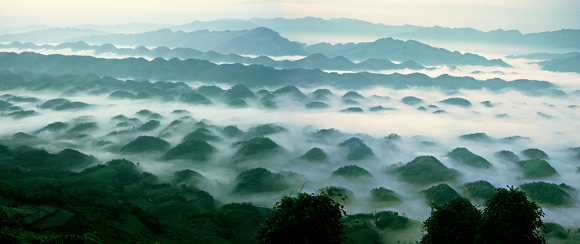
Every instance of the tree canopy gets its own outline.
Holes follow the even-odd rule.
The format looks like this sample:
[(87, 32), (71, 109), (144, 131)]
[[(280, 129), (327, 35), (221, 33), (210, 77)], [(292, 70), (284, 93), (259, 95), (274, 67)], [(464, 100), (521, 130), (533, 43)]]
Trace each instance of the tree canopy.
[(323, 191), (319, 194), (308, 194), (299, 191), (295, 197), (291, 195), (284, 195), (274, 207), (274, 216), (263, 223), (263, 227), (258, 233), (256, 237), (261, 243), (331, 243), (341, 243), (346, 239), (345, 228), (339, 220), (345, 215), (344, 206), (335, 201), (331, 198), (332, 192), (327, 193)]

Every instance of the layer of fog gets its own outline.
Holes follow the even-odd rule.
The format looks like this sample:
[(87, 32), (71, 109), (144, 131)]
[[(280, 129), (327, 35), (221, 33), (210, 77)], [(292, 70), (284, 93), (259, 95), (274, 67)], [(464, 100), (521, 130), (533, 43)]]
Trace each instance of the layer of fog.
[[(214, 106), (195, 106), (177, 102), (164, 103), (156, 100), (109, 100), (106, 95), (65, 97), (70, 100), (96, 105), (92, 108), (78, 111), (56, 111), (39, 109), (34, 106), (50, 99), (61, 97), (59, 93), (37, 93), (19, 90), (5, 92), (13, 95), (37, 97), (43, 101), (36, 103), (15, 103), (25, 110), (35, 109), (40, 115), (18, 120), (0, 116), (0, 138), (6, 138), (19, 131), (31, 134), (50, 123), (58, 121), (69, 122), (84, 116), (84, 120), (98, 122), (99, 129), (83, 140), (66, 140), (56, 143), (51, 132), (37, 135), (51, 142), (40, 145), (53, 153), (72, 145), (83, 153), (94, 155), (104, 162), (119, 157), (140, 163), (142, 169), (168, 179), (174, 171), (187, 168), (200, 172), (213, 183), (205, 188), (220, 202), (251, 201), (260, 206), (271, 207), (281, 194), (300, 189), (303, 184), (305, 192), (313, 192), (322, 187), (334, 185), (346, 187), (354, 192), (346, 206), (347, 213), (368, 212), (375, 210), (395, 210), (421, 222), (429, 215), (429, 208), (420, 191), (430, 186), (416, 186), (399, 181), (396, 177), (382, 172), (393, 164), (409, 162), (418, 155), (433, 155), (448, 167), (459, 170), (462, 176), (456, 181), (447, 183), (464, 196), (460, 186), (467, 182), (487, 180), (497, 187), (514, 186), (539, 180), (526, 180), (516, 165), (497, 160), (492, 154), (501, 150), (509, 150), (519, 154), (523, 149), (538, 148), (546, 152), (551, 158), (548, 162), (559, 172), (560, 176), (546, 179), (545, 182), (565, 183), (579, 190), (577, 164), (568, 148), (580, 146), (577, 139), (580, 135), (580, 128), (575, 126), (580, 120), (580, 114), (568, 105), (580, 105), (580, 98), (529, 97), (517, 92), (494, 93), (484, 90), (460, 90), (454, 95), (435, 89), (416, 89), (396, 90), (380, 88), (359, 91), (366, 99), (358, 101), (360, 105), (346, 105), (339, 98), (348, 91), (326, 87), (338, 95), (327, 102), (331, 108), (307, 111), (303, 103), (280, 97), (276, 101), (280, 108), (273, 110), (260, 108), (258, 101), (247, 100), (251, 107), (238, 109), (230, 108), (213, 98)], [(284, 152), (263, 160), (251, 160), (235, 165), (232, 159), (236, 149), (230, 145), (239, 139), (226, 139), (220, 142), (208, 142), (219, 150), (209, 161), (203, 163), (184, 160), (156, 161), (161, 155), (128, 155), (105, 151), (94, 146), (97, 141), (109, 140), (119, 145), (124, 145), (140, 135), (159, 136), (170, 122), (184, 116), (171, 113), (175, 109), (185, 109), (191, 113), (190, 129), (183, 129), (164, 139), (176, 146), (186, 134), (193, 131), (192, 122), (203, 121), (211, 125), (210, 130), (223, 138), (220, 129), (228, 125), (236, 125), (245, 132), (258, 124), (275, 123), (285, 127), (288, 131), (267, 136), (284, 148)], [(253, 196), (238, 196), (230, 194), (235, 184), (235, 176), (244, 169), (263, 167), (275, 172), (290, 171), (304, 175), (306, 180), (295, 183), (289, 191)], [(119, 114), (148, 120), (135, 114), (144, 108), (163, 115), (160, 128), (152, 131), (113, 136), (107, 136), (111, 131), (120, 130), (110, 118)], [(465, 147), (493, 163), (493, 169), (483, 170), (465, 166), (448, 159), (444, 156), (456, 147)], [(368, 160), (350, 161), (345, 159), (348, 149), (336, 145), (353, 136), (359, 137), (372, 149), (376, 156)], [(378, 207), (368, 203), (370, 189), (383, 186), (400, 194), (404, 204), (394, 206)], [(580, 211), (577, 207), (544, 209), (547, 214), (545, 220), (559, 223), (567, 227), (580, 227), (580, 217), (571, 213)], [(342, 166), (354, 164), (366, 169), (374, 175), (374, 179), (363, 181), (351, 181), (329, 178), (332, 172)], [(458, 140), (459, 135), (482, 132), (496, 139), (517, 135), (531, 138), (511, 143), (484, 143)], [(321, 148), (330, 156), (329, 163), (317, 164), (296, 160), (314, 146)], [(345, 133), (332, 140), (315, 141), (309, 134), (317, 130), (333, 128)], [(438, 102), (451, 97), (461, 97), (471, 101), (473, 107), (465, 108)], [(415, 96), (424, 100), (422, 104), (411, 106), (399, 102), (404, 96)], [(382, 138), (395, 132), (403, 137), (394, 147)], [(367, 108), (378, 105), (398, 110), (370, 113)], [(343, 113), (338, 111), (355, 106), (363, 108), (365, 113)], [(424, 146), (423, 141), (436, 142), (436, 146)], [(481, 101), (491, 101), (492, 108), (482, 105)], [(432, 114), (437, 109), (448, 111), (443, 114)], [(551, 119), (539, 116), (538, 112), (552, 116)], [(416, 110), (420, 105), (427, 107), (428, 111)], [(508, 118), (497, 118), (498, 114), (507, 114)], [(191, 82), (193, 89), (202, 84)], [(307, 94), (314, 89), (300, 89)], [(439, 108), (431, 108), (426, 105), (435, 105)], [(230, 86), (219, 85), (225, 89)]]

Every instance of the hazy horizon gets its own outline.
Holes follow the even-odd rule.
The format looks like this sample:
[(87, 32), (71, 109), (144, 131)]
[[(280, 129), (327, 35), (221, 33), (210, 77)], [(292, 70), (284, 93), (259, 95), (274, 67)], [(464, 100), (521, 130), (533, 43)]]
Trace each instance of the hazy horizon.
[(469, 27), (484, 31), (501, 29), (508, 30), (518, 30), (524, 33), (551, 31), (563, 29), (580, 29), (580, 2), (571, 0), (543, 1), (525, 1), (518, 0), (500, 1), (492, 0), (474, 1), (467, 3), (455, 0), (433, 1), (359, 1), (355, 4), (347, 1), (247, 1), (223, 0), (210, 3), (191, 2), (179, 0), (172, 0), (163, 5), (159, 5), (154, 1), (85, 1), (81, 2), (64, 0), (46, 1), (29, 0), (6, 3), (0, 3), (0, 28), (21, 27), (36, 24), (42, 24), (54, 27), (66, 27), (90, 24), (101, 25), (118, 25), (136, 23), (146, 23), (175, 25), (189, 23), (195, 21), (210, 21), (227, 18), (231, 19), (274, 18), (279, 17), (291, 19), (310, 16), (324, 19), (339, 18), (348, 18), (389, 25), (413, 25), (429, 27), (436, 26), (455, 28)]

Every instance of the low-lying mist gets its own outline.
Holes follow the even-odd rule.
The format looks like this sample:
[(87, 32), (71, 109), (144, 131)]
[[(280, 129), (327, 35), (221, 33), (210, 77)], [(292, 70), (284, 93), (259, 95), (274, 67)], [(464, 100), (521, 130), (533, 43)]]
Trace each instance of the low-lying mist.
[[(428, 201), (420, 192), (438, 183), (416, 184), (405, 182), (395, 175), (387, 173), (394, 165), (403, 165), (422, 155), (433, 155), (447, 167), (458, 170), (460, 174), (457, 179), (446, 182), (461, 195), (468, 196), (462, 187), (464, 183), (482, 180), (488, 181), (496, 187), (517, 186), (527, 183), (541, 181), (559, 184), (563, 183), (580, 190), (578, 160), (569, 149), (580, 146), (577, 139), (580, 135), (578, 107), (580, 98), (573, 96), (562, 98), (526, 96), (519, 92), (504, 92), (499, 94), (484, 90), (443, 91), (434, 88), (397, 90), (384, 88), (361, 90), (344, 97), (348, 90), (338, 90), (328, 87), (300, 89), (306, 96), (299, 99), (291, 94), (280, 94), (272, 98), (276, 108), (267, 108), (260, 102), (267, 92), (252, 88), (257, 97), (243, 99), (247, 105), (237, 108), (227, 104), (218, 97), (208, 97), (213, 105), (194, 105), (177, 101), (164, 102), (157, 99), (123, 100), (108, 98), (109, 94), (89, 95), (81, 92), (67, 97), (59, 92), (36, 92), (25, 90), (8, 90), (0, 93), (2, 99), (24, 110), (35, 110), (38, 115), (16, 119), (2, 112), (0, 133), (1, 143), (9, 146), (30, 145), (55, 153), (68, 147), (96, 157), (102, 162), (122, 158), (139, 163), (141, 169), (159, 176), (162, 180), (168, 180), (176, 170), (190, 169), (198, 172), (208, 179), (208, 183), (198, 187), (209, 192), (221, 203), (250, 201), (259, 206), (271, 207), (281, 195), (302, 189), (306, 192), (316, 192), (321, 188), (329, 186), (342, 186), (353, 192), (345, 208), (349, 214), (385, 210), (397, 211), (422, 222), (429, 214)], [(164, 151), (134, 154), (119, 152), (120, 147), (143, 135), (158, 137), (170, 143), (170, 147), (178, 146), (185, 136), (199, 128), (206, 128), (219, 139), (206, 141), (217, 150), (206, 161), (181, 159), (161, 160)], [(238, 173), (258, 166), (276, 173), (293, 172), (299, 174), (289, 178), (290, 187), (285, 190), (258, 194), (232, 194)], [(502, 150), (512, 151), (523, 160), (529, 159), (520, 152), (530, 148), (538, 148), (550, 156), (547, 160), (559, 175), (539, 179), (527, 178), (517, 164), (497, 158), (494, 154)], [(282, 148), (278, 151), (258, 157), (240, 158), (234, 143), (249, 140), (257, 136), (266, 136)], [(580, 220), (577, 194), (573, 194), (574, 204), (561, 207), (547, 206), (545, 220), (558, 223), (566, 227), (580, 227)], [(483, 169), (459, 163), (446, 155), (457, 147), (463, 147), (489, 161), (492, 167)], [(374, 155), (357, 160), (349, 160), (349, 147), (338, 145), (353, 137), (357, 137), (372, 150)], [(403, 204), (371, 204), (370, 190), (379, 186), (395, 191)], [(36, 107), (54, 98), (62, 98), (91, 105), (84, 109), (56, 111)], [(331, 176), (336, 169), (349, 165), (356, 165), (373, 174), (370, 178), (348, 178)], [(299, 158), (315, 146), (321, 149), (329, 158), (321, 162), (311, 162)], [(560, 78), (570, 75), (568, 80), (549, 80), (568, 90), (576, 89), (572, 81), (578, 77), (568, 74), (560, 74)], [(68, 123), (68, 131), (38, 131), (49, 124), (58, 121)], [(70, 129), (84, 122), (96, 122), (97, 127), (75, 134)], [(231, 137), (223, 133), (227, 125), (237, 126), (245, 134)], [(284, 128), (261, 133), (256, 127), (271, 123)], [(459, 138), (471, 133), (486, 133), (485, 140)], [(19, 131), (38, 137), (22, 141), (12, 136)], [(324, 102), (328, 108), (309, 108), (304, 105), (312, 101)], [(441, 102), (456, 97), (468, 100), (470, 105)], [(146, 129), (141, 126), (151, 120), (159, 121), (159, 125)], [(317, 89), (329, 89), (324, 98), (314, 96)], [(15, 96), (38, 98), (35, 102), (11, 99)], [(202, 85), (216, 85), (197, 82), (188, 82), (193, 90)], [(403, 102), (408, 95), (422, 100), (414, 103)], [(216, 84), (226, 91), (230, 86)], [(378, 106), (383, 107), (380, 111), (369, 109)], [(321, 136), (319, 129), (330, 134)], [(465, 71), (470, 71), (469, 67), (460, 67)], [(119, 114), (127, 117), (114, 119)], [(348, 110), (354, 106), (361, 109)]]

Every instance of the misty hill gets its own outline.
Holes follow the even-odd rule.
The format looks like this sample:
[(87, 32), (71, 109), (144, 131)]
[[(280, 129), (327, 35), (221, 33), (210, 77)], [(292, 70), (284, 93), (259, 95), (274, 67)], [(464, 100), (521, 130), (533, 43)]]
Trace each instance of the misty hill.
[(511, 151), (506, 150), (502, 150), (500, 151), (495, 153), (494, 156), (500, 159), (502, 159), (509, 162), (516, 162), (520, 161), (519, 157), (514, 153)]
[(421, 191), (425, 196), (426, 200), (430, 203), (432, 203), (438, 205), (443, 205), (457, 197), (461, 196), (452, 188), (447, 184), (443, 183), (437, 185)]
[(494, 140), (494, 139), (486, 134), (487, 133), (477, 132), (479, 133), (474, 133), (463, 135), (460, 136), (459, 139), (464, 140), (474, 141), (485, 142), (493, 142)]
[(349, 149), (348, 154), (346, 158), (349, 160), (357, 160), (366, 159), (374, 156), (372, 149), (367, 146), (362, 140), (356, 137), (352, 137), (349, 139), (344, 141), (339, 144), (338, 145), (342, 147), (346, 147)]
[[(1, 152), (12, 157), (2, 157), (1, 162), (19, 165), (26, 167), (35, 169), (42, 168), (62, 169), (71, 170), (78, 170), (93, 164), (99, 163), (98, 159), (91, 155), (87, 155), (76, 150), (72, 149), (64, 149), (57, 153), (53, 154), (43, 149), (30, 148), (26, 150), (17, 150), (4, 148), (5, 152)], [(0, 147), (4, 147), (2, 144)]]
[(269, 138), (267, 137), (256, 137), (246, 141), (241, 141), (233, 144), (236, 146), (240, 146), (236, 153), (236, 157), (247, 157), (259, 155), (281, 148), (281, 147)]
[(332, 173), (333, 178), (334, 177), (339, 177), (352, 179), (363, 178), (371, 178), (373, 177), (371, 173), (365, 169), (360, 167), (356, 165), (348, 165), (339, 168)]
[(528, 148), (530, 149), (523, 150), (521, 153), (527, 157), (531, 159), (549, 159), (550, 157), (543, 151), (539, 149), (535, 148)]
[(540, 159), (530, 159), (532, 160), (521, 161), (517, 162), (524, 174), (525, 178), (536, 179), (548, 178), (552, 176), (559, 175), (553, 167), (549, 163), (544, 160)]
[(566, 58), (560, 59), (556, 59), (548, 61), (541, 62), (537, 63), (542, 66), (542, 70), (545, 70), (559, 72), (573, 72), (580, 73), (580, 54), (574, 56)]
[(215, 135), (208, 129), (204, 127), (200, 128), (199, 128), (185, 136), (182, 141), (183, 142), (190, 140), (194, 140), (213, 141), (217, 141), (221, 140), (221, 138)]
[(473, 153), (466, 148), (462, 147), (459, 147), (454, 149), (446, 155), (448, 157), (452, 159), (461, 163), (480, 168), (488, 168), (492, 165), (487, 160), (480, 156)]
[(487, 60), (486, 58), (475, 54), (467, 53), (462, 54), (456, 51), (452, 52), (448, 50), (440, 48), (436, 48), (413, 40), (403, 41), (390, 38), (383, 38), (372, 42), (351, 43), (343, 44), (336, 44), (322, 43), (306, 46), (305, 49), (309, 54), (317, 53), (321, 53), (329, 57), (341, 56), (353, 60), (365, 60), (374, 58), (398, 61), (403, 61), (412, 60), (425, 65), (474, 65), (489, 66), (512, 67), (500, 59)]
[(409, 105), (415, 105), (423, 102), (423, 100), (419, 98), (412, 96), (407, 96), (401, 99), (402, 104), (403, 103)]
[(456, 170), (447, 168), (436, 158), (432, 156), (418, 156), (410, 162), (402, 166), (398, 167), (394, 166), (387, 170), (389, 172), (399, 176), (400, 180), (418, 184), (427, 184), (445, 181), (453, 180), (459, 176), (459, 172)]
[(170, 144), (164, 140), (156, 137), (150, 136), (139, 136), (139, 137), (120, 148), (120, 152), (125, 152), (134, 153), (152, 151), (164, 151), (170, 148)]
[(492, 184), (488, 182), (483, 180), (478, 181), (465, 183), (463, 186), (467, 191), (470, 197), (474, 198), (478, 198), (483, 200), (487, 200), (489, 197), (495, 193), (495, 188)]
[(181, 143), (167, 151), (161, 158), (162, 160), (183, 159), (189, 159), (203, 161), (207, 160), (209, 156), (217, 150), (212, 146), (206, 142), (201, 140), (190, 140)]
[(371, 189), (371, 201), (374, 203), (387, 203), (391, 202), (396, 203), (401, 202), (401, 201), (398, 195), (392, 190), (388, 189), (384, 187), (378, 187), (380, 188), (375, 188)]
[(300, 159), (308, 161), (326, 161), (328, 157), (324, 152), (323, 150), (317, 147), (315, 147), (311, 149), (310, 150), (300, 157)]
[(472, 103), (467, 100), (463, 98), (453, 97), (455, 98), (450, 98), (440, 101), (441, 103), (453, 105), (464, 107), (471, 107)]
[(78, 37), (82, 36), (93, 35), (95, 36), (109, 34), (108, 32), (99, 31), (86, 29), (66, 28), (54, 28), (50, 29), (37, 30), (24, 33), (10, 34), (0, 35), (0, 42), (11, 42), (15, 41), (24, 42), (40, 43), (57, 42), (61, 42), (64, 40)]
[(136, 34), (119, 34), (97, 35), (90, 35), (68, 39), (67, 41), (82, 41), (94, 44), (101, 44), (110, 43), (115, 45), (152, 46), (159, 46), (180, 47), (197, 49), (203, 51), (208, 51), (212, 50), (217, 52), (228, 53), (278, 56), (289, 55), (301, 55), (305, 54), (301, 44), (296, 42), (292, 42), (287, 39), (282, 37), (276, 32), (266, 28), (261, 27), (250, 30), (228, 31), (213, 31), (203, 30), (186, 33), (182, 31), (174, 32), (168, 29), (164, 29)]
[(567, 185), (563, 183), (559, 185), (552, 183), (547, 183), (542, 181), (536, 182), (523, 184), (519, 187), (528, 194), (535, 200), (539, 203), (547, 204), (552, 205), (563, 205), (572, 204), (574, 201), (572, 197), (568, 192), (570, 191), (574, 191), (574, 189)]
[[(492, 91), (500, 91), (504, 89), (510, 89), (536, 95), (551, 94), (554, 89), (554, 85), (546, 81), (520, 79), (507, 82), (497, 78), (485, 80), (477, 80), (471, 77), (456, 77), (445, 75), (432, 78), (424, 74), (417, 73), (406, 75), (396, 73), (387, 75), (370, 73), (326, 73), (320, 70), (294, 69), (287, 69), (279, 70), (269, 67), (254, 65), (231, 64), (217, 65), (207, 61), (191, 59), (185, 60), (172, 59), (166, 60), (159, 58), (150, 61), (140, 58), (114, 59), (104, 59), (82, 56), (44, 55), (29, 52), (17, 53), (0, 53), (0, 69), (9, 69), (13, 72), (28, 71), (53, 75), (88, 73), (104, 76), (117, 77), (125, 77), (167, 80), (193, 80), (218, 82), (230, 84), (259, 85), (278, 88), (287, 85), (310, 87), (327, 85), (343, 87), (341, 82), (362, 78), (373, 83), (359, 86), (355, 83), (350, 83), (350, 90), (354, 90), (376, 86), (390, 87), (396, 89), (404, 89), (410, 87), (437, 87), (447, 90), (470, 89), (479, 89), (486, 88)], [(3, 70), (0, 87), (21, 87), (27, 85), (22, 83), (23, 78)], [(169, 82), (139, 82), (131, 81), (122, 83), (129, 89), (138, 90), (150, 89), (169, 84)], [(162, 89), (178, 95), (181, 91), (175, 87), (181, 87), (185, 90), (193, 90), (183, 83), (177, 82), (171, 84), (173, 89)], [(112, 78), (102, 79), (113, 86)], [(90, 85), (93, 77), (84, 81)], [(63, 80), (56, 83), (48, 83), (63, 85)], [(35, 87), (41, 87), (40, 82), (30, 84), (40, 84)]]
[(237, 184), (233, 190), (233, 193), (240, 194), (247, 194), (269, 192), (274, 192), (281, 191), (287, 189), (289, 185), (284, 176), (280, 174), (272, 172), (266, 169), (260, 167), (244, 171), (239, 174), (236, 178)]
[(72, 51), (91, 50), (98, 54), (105, 52), (115, 54), (122, 56), (139, 56), (155, 58), (159, 57), (167, 59), (174, 58), (186, 59), (191, 58), (210, 61), (216, 63), (233, 63), (256, 64), (286, 69), (293, 68), (302, 68), (327, 70), (372, 71), (404, 69), (418, 70), (425, 69), (425, 67), (413, 61), (407, 61), (397, 64), (385, 59), (369, 59), (359, 63), (355, 63), (343, 57), (335, 57), (331, 59), (320, 53), (316, 53), (295, 61), (291, 61), (287, 60), (277, 61), (265, 56), (254, 57), (247, 57), (231, 53), (226, 55), (213, 51), (203, 52), (195, 49), (187, 48), (169, 48), (162, 46), (153, 49), (149, 49), (143, 46), (135, 48), (118, 48), (110, 44), (97, 45), (91, 46), (82, 41), (62, 43), (56, 46), (47, 45), (47, 44), (39, 46), (32, 43), (27, 43), (13, 42), (9, 44), (0, 44), (0, 48), (13, 48), (39, 50), (44, 49), (61, 50), (69, 47)]

